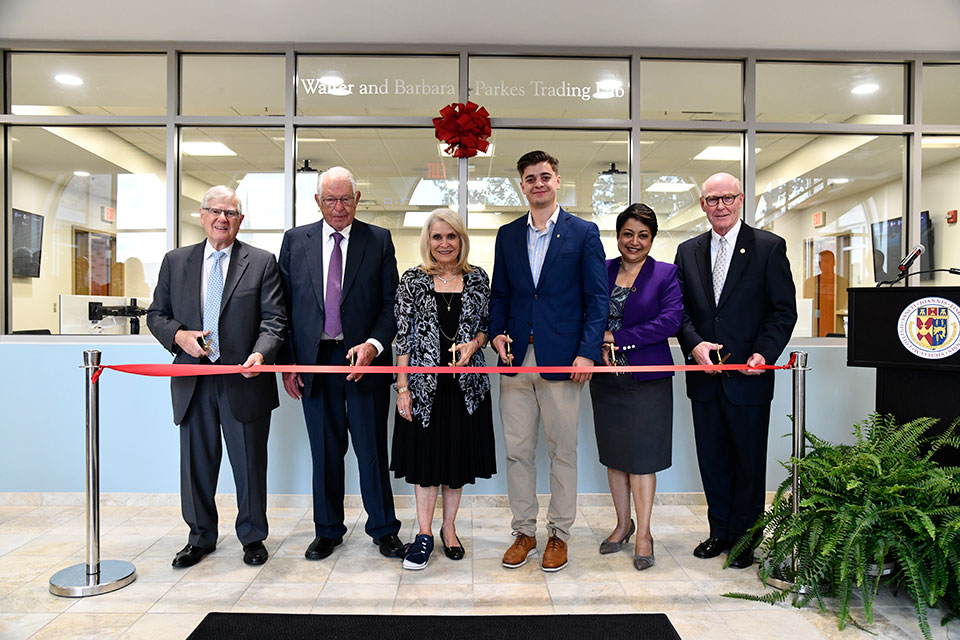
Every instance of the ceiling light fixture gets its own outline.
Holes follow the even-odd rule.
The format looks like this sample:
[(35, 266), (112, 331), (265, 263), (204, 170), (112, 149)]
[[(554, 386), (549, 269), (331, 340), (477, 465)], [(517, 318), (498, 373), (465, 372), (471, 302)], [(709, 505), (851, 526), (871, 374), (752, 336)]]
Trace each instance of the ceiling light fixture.
[(879, 85), (875, 83), (863, 83), (852, 88), (850, 92), (856, 95), (864, 95), (873, 93), (879, 90)]
[(235, 152), (221, 142), (209, 141), (196, 141), (192, 142), (181, 142), (181, 150), (183, 154), (193, 156), (237, 156)]
[(828, 185), (835, 185), (846, 184), (850, 182), (850, 178), (845, 178), (839, 177), (841, 178), (831, 178), (827, 180)]
[(79, 177), (88, 177), (91, 175), (88, 171), (77, 170), (73, 172), (74, 176)]
[(81, 86), (85, 83), (80, 77), (70, 74), (62, 73), (56, 75), (55, 78), (56, 81), (62, 84), (70, 86)]
[(726, 161), (734, 161), (742, 159), (742, 148), (739, 146), (709, 146), (692, 159), (701, 160)]
[(921, 143), (922, 147), (931, 148), (951, 148), (960, 146), (960, 137), (954, 137), (940, 136), (938, 137), (921, 137)]
[(697, 185), (681, 182), (665, 182), (659, 181), (644, 189), (648, 192), (661, 193), (681, 193), (692, 189)]

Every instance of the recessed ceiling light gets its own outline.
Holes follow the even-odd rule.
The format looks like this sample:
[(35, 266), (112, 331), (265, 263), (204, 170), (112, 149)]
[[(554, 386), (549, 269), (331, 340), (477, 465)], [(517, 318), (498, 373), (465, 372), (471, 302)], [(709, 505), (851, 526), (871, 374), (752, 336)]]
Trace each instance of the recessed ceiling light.
[(673, 193), (681, 193), (692, 189), (696, 186), (690, 183), (664, 182), (659, 181), (648, 187), (644, 190), (648, 192)]
[(955, 137), (940, 136), (936, 137), (924, 137), (920, 140), (923, 147), (932, 148), (951, 148), (960, 146), (960, 137)]
[(194, 212), (189, 215), (192, 217), (198, 218), (202, 215), (198, 212)]
[(708, 160), (733, 161), (742, 159), (742, 149), (738, 146), (709, 146), (693, 158), (700, 160)]
[(850, 178), (844, 178), (832, 178), (828, 179), (828, 185), (839, 184), (846, 184), (850, 182)]
[(55, 75), (55, 80), (60, 83), (70, 86), (80, 86), (84, 84), (83, 80), (79, 77), (75, 75), (63, 73)]
[(86, 171), (78, 170), (77, 170), (73, 172), (75, 176), (80, 177), (89, 177), (90, 173)]
[(875, 83), (863, 83), (852, 88), (851, 93), (858, 95), (862, 95), (869, 94), (873, 93), (879, 90), (879, 85)]
[(236, 153), (221, 142), (208, 141), (196, 141), (192, 142), (182, 142), (181, 149), (185, 155), (196, 156), (236, 156)]
[(319, 82), (326, 85), (331, 86), (339, 86), (345, 83), (342, 77), (334, 75), (326, 75), (319, 78)]

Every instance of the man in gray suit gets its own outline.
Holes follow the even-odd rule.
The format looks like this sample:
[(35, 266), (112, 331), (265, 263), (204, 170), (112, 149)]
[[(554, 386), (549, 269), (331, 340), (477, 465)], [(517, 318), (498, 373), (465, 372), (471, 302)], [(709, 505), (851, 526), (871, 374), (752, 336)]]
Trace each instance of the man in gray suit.
[[(174, 364), (272, 364), (286, 334), (286, 317), (277, 262), (271, 253), (235, 240), (243, 218), (240, 201), (232, 189), (216, 185), (204, 195), (199, 212), (207, 240), (198, 244), (173, 250), (164, 257), (146, 321), (152, 333), (175, 357)], [(269, 557), (262, 541), (267, 537), (266, 500), (267, 443), (271, 411), (280, 404), (275, 375), (246, 372), (241, 374), (171, 377), (174, 422), (180, 425), (181, 512), (190, 529), (188, 544), (174, 557), (173, 567), (190, 567), (215, 550), (218, 534), (215, 495), (221, 457), (221, 428), (236, 482), (238, 506), (236, 531), (244, 550), (243, 561), (250, 565), (262, 565)]]

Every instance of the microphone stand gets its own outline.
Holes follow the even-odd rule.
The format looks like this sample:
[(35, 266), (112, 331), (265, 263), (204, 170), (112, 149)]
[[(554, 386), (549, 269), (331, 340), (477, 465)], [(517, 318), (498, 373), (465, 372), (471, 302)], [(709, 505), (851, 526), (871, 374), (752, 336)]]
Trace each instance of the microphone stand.
[(919, 275), (931, 273), (945, 272), (955, 275), (960, 275), (960, 268), (939, 268), (937, 269), (923, 270), (912, 273), (914, 274), (910, 274), (905, 270), (900, 273), (896, 279), (881, 281), (876, 284), (877, 289), (878, 288), (883, 285), (891, 285), (898, 283), (909, 275)]

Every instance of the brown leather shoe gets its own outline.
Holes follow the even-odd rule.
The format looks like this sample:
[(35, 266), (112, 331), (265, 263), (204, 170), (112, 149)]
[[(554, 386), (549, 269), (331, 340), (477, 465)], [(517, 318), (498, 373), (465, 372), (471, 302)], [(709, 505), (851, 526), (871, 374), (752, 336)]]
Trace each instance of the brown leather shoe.
[(505, 568), (513, 569), (522, 566), (526, 563), (528, 555), (537, 555), (536, 538), (528, 536), (520, 532), (514, 532), (515, 540), (513, 544), (508, 548), (503, 557), (502, 564)]
[(556, 535), (556, 529), (553, 530), (554, 535), (549, 537), (541, 560), (541, 569), (546, 572), (554, 572), (563, 569), (567, 564), (567, 544)]

